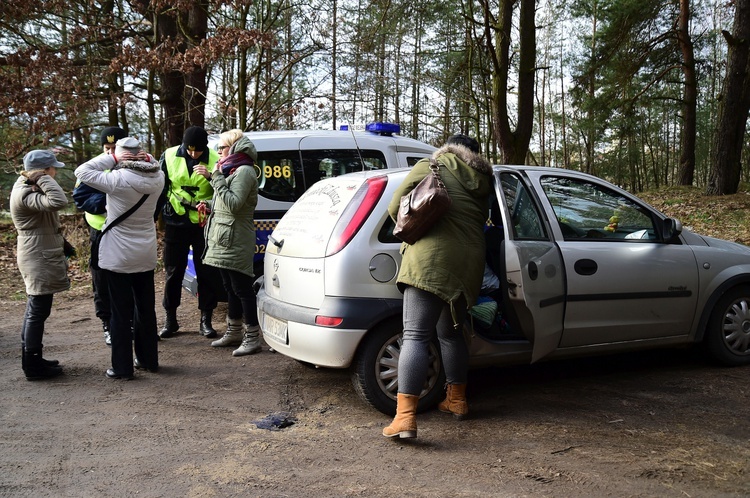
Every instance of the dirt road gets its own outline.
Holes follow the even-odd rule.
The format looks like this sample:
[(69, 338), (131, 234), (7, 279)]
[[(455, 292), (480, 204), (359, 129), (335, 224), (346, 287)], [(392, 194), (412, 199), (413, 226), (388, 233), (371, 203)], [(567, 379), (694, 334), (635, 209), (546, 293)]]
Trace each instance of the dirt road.
[[(66, 375), (51, 381), (27, 382), (20, 368), (20, 327), (25, 301), (17, 276), (4, 272), (0, 334), (0, 495), (37, 497), (316, 496), (521, 497), (568, 496), (741, 497), (750, 494), (750, 368), (726, 369), (712, 367), (691, 351), (662, 351), (590, 360), (471, 372), (469, 392), (471, 419), (459, 423), (436, 411), (419, 416), (419, 439), (409, 443), (384, 439), (379, 433), (389, 418), (363, 404), (354, 394), (346, 371), (313, 370), (265, 348), (259, 355), (233, 359), (231, 350), (213, 348), (197, 333), (198, 315), (189, 296), (179, 311), (180, 334), (159, 343), (160, 373), (137, 373), (134, 381), (112, 381), (103, 375), (110, 362), (84, 281), (73, 290), (57, 296), (45, 337), (45, 355), (62, 361)], [(259, 429), (254, 422), (281, 411), (297, 419), (295, 424), (277, 431)]]

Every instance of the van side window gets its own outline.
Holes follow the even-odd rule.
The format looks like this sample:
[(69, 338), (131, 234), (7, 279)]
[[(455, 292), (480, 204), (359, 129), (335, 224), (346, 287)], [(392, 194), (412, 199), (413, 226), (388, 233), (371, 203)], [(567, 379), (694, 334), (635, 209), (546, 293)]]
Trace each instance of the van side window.
[(386, 160), (382, 152), (375, 150), (337, 149), (329, 149), (327, 150), (301, 150), (305, 182), (308, 188), (314, 183), (321, 179), (335, 177), (345, 174), (360, 171), (387, 169)]
[(255, 171), (258, 175), (258, 189), (261, 196), (277, 201), (292, 202), (296, 201), (305, 191), (299, 152), (295, 151), (272, 151), (259, 153)]

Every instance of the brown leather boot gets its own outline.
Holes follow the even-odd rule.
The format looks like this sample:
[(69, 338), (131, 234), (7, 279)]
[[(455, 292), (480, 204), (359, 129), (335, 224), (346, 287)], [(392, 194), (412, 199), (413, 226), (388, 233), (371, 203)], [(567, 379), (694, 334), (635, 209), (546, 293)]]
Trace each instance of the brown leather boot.
[(389, 426), (383, 429), (383, 436), (388, 437), (413, 438), (417, 437), (416, 413), (419, 396), (399, 393), (397, 395), (397, 412), (395, 418)]
[(439, 410), (446, 413), (452, 413), (456, 419), (461, 420), (468, 414), (468, 406), (465, 395), (466, 389), (466, 383), (462, 384), (446, 384), (446, 398), (438, 406)]

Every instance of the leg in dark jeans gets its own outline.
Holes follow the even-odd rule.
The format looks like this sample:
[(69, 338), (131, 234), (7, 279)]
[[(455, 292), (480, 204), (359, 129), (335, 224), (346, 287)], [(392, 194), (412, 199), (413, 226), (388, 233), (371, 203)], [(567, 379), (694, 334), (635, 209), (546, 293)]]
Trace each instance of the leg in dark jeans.
[(107, 270), (103, 270), (106, 274), (106, 278), (112, 303), (112, 315), (110, 325), (112, 344), (111, 357), (112, 369), (116, 375), (125, 376), (133, 376), (133, 351), (131, 327), (131, 321), (134, 317), (135, 299), (131, 274), (118, 273)]
[(163, 307), (167, 310), (173, 310), (178, 308), (181, 302), (182, 283), (188, 259), (188, 255), (190, 247), (190, 241), (187, 236), (190, 232), (185, 233), (185, 228), (167, 225), (165, 231), (163, 259), (164, 261), (166, 276), (163, 300)]
[(32, 352), (41, 352), (43, 347), (42, 343), (45, 323), (51, 312), (53, 297), (52, 293), (47, 295), (28, 295), (27, 302), (22, 329), (22, 344), (25, 351)]
[[(95, 313), (98, 318), (107, 323), (110, 321), (111, 312), (110, 309), (110, 302), (108, 288), (103, 279), (102, 271), (91, 267), (89, 267), (92, 278), (92, 288), (94, 296)], [(98, 231), (92, 227), (90, 227), (90, 238), (92, 241)]]
[(157, 325), (155, 309), (155, 294), (154, 271), (143, 272), (131, 274), (132, 291), (134, 302), (133, 328), (134, 332), (134, 347), (136, 356), (143, 367), (154, 372), (158, 369)]
[(242, 317), (246, 325), (257, 326), (258, 322), (256, 302), (256, 297), (253, 288), (253, 281), (254, 277), (232, 270), (221, 269), (220, 272), (227, 293), (228, 303), (228, 316), (233, 319)]

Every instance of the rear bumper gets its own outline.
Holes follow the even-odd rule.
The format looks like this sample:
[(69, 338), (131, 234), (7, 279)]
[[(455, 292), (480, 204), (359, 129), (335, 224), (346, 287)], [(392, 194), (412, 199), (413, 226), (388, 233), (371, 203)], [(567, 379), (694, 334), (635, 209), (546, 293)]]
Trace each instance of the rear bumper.
[[(294, 359), (323, 367), (338, 368), (348, 368), (352, 362), (358, 347), (366, 333), (385, 319), (395, 316), (402, 316), (402, 299), (352, 298), (326, 297), (320, 309), (307, 308), (282, 302), (268, 296), (262, 286), (257, 293), (258, 318), (263, 331), (267, 315), (287, 323), (287, 339), (285, 344), (278, 338), (264, 332), (264, 341), (277, 351)], [(336, 327), (323, 327), (315, 324), (315, 318), (319, 315), (343, 318), (341, 324)]]

